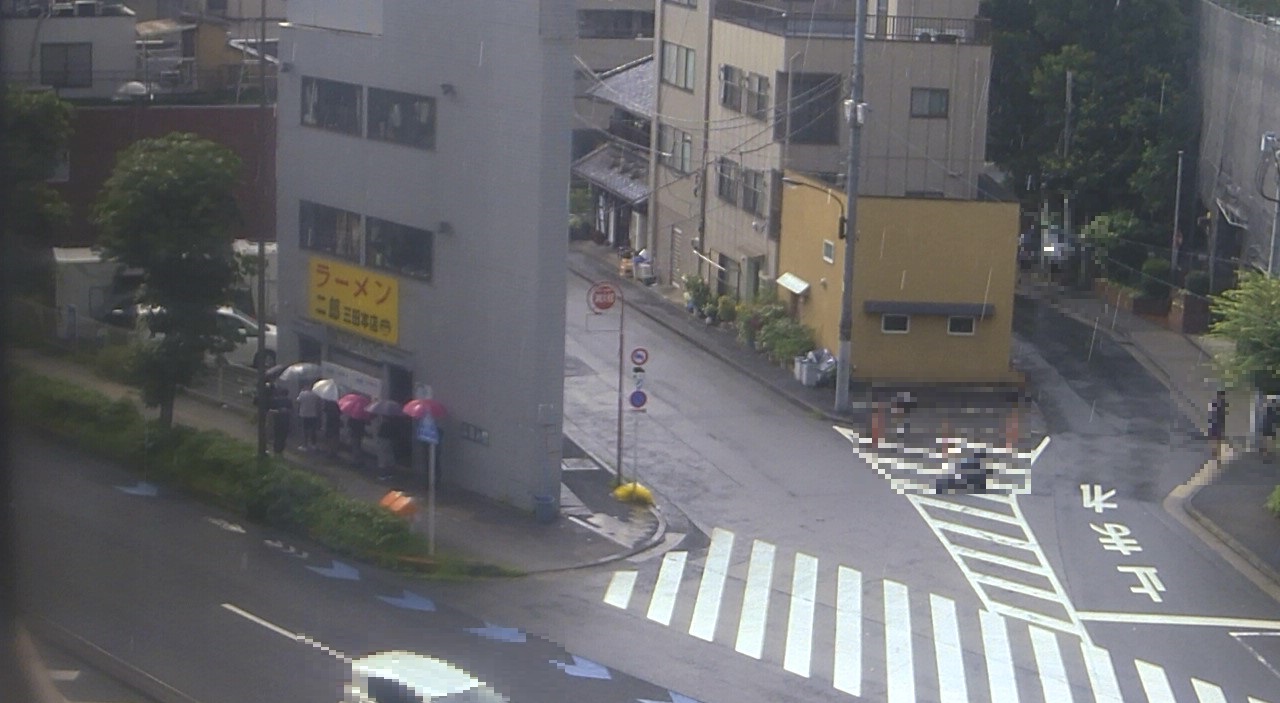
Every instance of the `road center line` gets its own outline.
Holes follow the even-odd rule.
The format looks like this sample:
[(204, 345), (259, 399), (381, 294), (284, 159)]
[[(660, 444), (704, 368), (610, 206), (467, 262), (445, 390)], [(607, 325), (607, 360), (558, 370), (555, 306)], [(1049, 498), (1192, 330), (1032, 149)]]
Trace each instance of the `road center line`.
[(281, 635), (296, 642), (307, 644), (346, 663), (351, 663), (351, 659), (343, 653), (326, 645), (304, 634), (290, 631), (229, 603), (222, 603), (221, 607), (271, 631)]
[(1271, 620), (1225, 617), (1112, 612), (1086, 611), (1077, 611), (1076, 616), (1083, 621), (1170, 625), (1187, 625), (1280, 631), (1280, 620)]
[(690, 634), (705, 641), (713, 641), (722, 599), (735, 533), (715, 527), (712, 533), (711, 543), (696, 598), (689, 631)]

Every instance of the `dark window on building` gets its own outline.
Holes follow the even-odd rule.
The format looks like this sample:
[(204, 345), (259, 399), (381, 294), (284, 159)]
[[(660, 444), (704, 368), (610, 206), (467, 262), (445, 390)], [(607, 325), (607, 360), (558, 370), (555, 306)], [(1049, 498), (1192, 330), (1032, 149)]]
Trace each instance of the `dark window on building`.
[(390, 271), (401, 275), (430, 281), (432, 275), (433, 253), (433, 232), (370, 217), (368, 221), (368, 249), (366, 261), (369, 266)]
[(694, 87), (696, 76), (696, 54), (693, 49), (669, 42), (664, 41), (662, 45), (661, 66), (661, 82), (692, 91)]
[(225, 14), (227, 10), (228, 0), (206, 0), (206, 9), (209, 13), (220, 14)]
[(358, 263), (363, 263), (364, 234), (363, 225), (359, 214), (303, 200), (300, 202), (299, 219), (300, 248), (327, 253)]
[(41, 84), (58, 88), (87, 88), (93, 86), (92, 53), (92, 43), (46, 43), (41, 45)]
[(659, 150), (661, 159), (665, 165), (681, 173), (689, 173), (693, 168), (692, 151), (692, 136), (688, 133), (667, 125), (662, 125), (659, 131)]
[(301, 124), (356, 135), (361, 133), (362, 102), (362, 87), (354, 84), (308, 77), (302, 77)]
[(953, 316), (948, 318), (948, 334), (953, 335), (973, 335), (976, 330), (976, 321), (974, 317), (970, 316)]
[(430, 150), (435, 147), (436, 109), (435, 98), (407, 93), (374, 88), (369, 88), (368, 103), (367, 137)]
[(669, 4), (680, 5), (690, 7), (697, 7), (697, 0), (663, 0)]
[(749, 169), (742, 169), (742, 199), (741, 206), (743, 210), (756, 215), (763, 215), (767, 201), (765, 197), (765, 174), (761, 171)]
[(650, 10), (580, 10), (578, 14), (579, 38), (588, 39), (607, 39), (650, 38), (654, 37), (654, 12)]
[(720, 104), (725, 107), (738, 112), (742, 112), (744, 74), (740, 69), (729, 65), (722, 65), (720, 72)]
[(909, 315), (899, 314), (882, 314), (882, 333), (904, 334), (909, 332), (909, 325), (910, 319)]
[(726, 158), (721, 158), (717, 163), (717, 194), (721, 199), (734, 204), (738, 204), (739, 184), (739, 165)]
[(924, 88), (911, 88), (911, 118), (947, 118), (949, 109), (949, 93), (948, 89)]
[(768, 120), (771, 106), (770, 83), (768, 78), (759, 74), (751, 73), (746, 76), (745, 95), (745, 106), (744, 111), (750, 116), (759, 120)]
[[(800, 144), (837, 144), (839, 140), (838, 132), (841, 100), (841, 76), (837, 74), (791, 73), (789, 77), (790, 102), (790, 142)], [(788, 125), (785, 119), (778, 122), (775, 132), (783, 136)]]

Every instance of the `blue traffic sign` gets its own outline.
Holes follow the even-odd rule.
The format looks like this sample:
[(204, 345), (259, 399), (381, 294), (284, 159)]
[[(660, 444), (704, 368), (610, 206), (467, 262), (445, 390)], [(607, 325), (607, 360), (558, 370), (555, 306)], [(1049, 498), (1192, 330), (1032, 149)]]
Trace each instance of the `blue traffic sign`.
[(438, 426), (430, 416), (425, 416), (418, 421), (416, 429), (416, 439), (423, 442), (433, 444), (438, 444), (440, 439)]
[(629, 397), (629, 401), (631, 406), (638, 409), (644, 407), (647, 401), (647, 394), (642, 390), (634, 390)]

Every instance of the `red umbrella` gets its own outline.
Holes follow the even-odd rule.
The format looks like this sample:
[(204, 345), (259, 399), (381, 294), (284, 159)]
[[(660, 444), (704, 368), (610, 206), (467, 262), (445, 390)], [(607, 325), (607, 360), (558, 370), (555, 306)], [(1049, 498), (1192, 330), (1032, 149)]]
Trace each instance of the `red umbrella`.
[(370, 402), (369, 398), (363, 395), (356, 393), (350, 393), (339, 398), (337, 402), (340, 410), (343, 414), (356, 419), (368, 419), (373, 416), (365, 410)]
[(403, 409), (405, 414), (415, 419), (420, 419), (425, 416), (429, 415), (434, 419), (438, 420), (444, 418), (447, 413), (444, 405), (438, 401), (433, 399), (414, 399), (406, 402)]

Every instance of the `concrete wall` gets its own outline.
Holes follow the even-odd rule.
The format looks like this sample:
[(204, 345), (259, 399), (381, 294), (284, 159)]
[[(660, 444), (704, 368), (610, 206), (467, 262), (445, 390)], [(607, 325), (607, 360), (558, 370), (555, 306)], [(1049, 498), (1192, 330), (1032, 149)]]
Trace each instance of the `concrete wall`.
[(1215, 209), (1216, 198), (1232, 204), (1248, 223), (1240, 253), (1241, 263), (1266, 269), (1271, 255), (1271, 236), (1275, 205), (1261, 196), (1255, 179), (1260, 167), (1270, 170), (1265, 191), (1273, 197), (1276, 193), (1274, 165), (1270, 156), (1259, 149), (1263, 133), (1270, 131), (1280, 134), (1280, 28), (1268, 26), (1203, 0), (1198, 3), (1199, 48), (1198, 69), (1201, 98), (1201, 139), (1199, 148), (1197, 193), (1207, 208)]
[[(1017, 378), (1010, 365), (1018, 224), (1018, 204), (949, 200), (863, 197), (858, 200), (858, 233), (854, 277), (853, 376), (865, 380), (936, 382), (1010, 382)], [(837, 349), (845, 243), (834, 236), (843, 198), (837, 191), (833, 198), (812, 187), (785, 188), (783, 195), (781, 270), (798, 276), (811, 284), (808, 294), (796, 303), (801, 321), (815, 330), (819, 346)], [(977, 321), (975, 335), (948, 335), (946, 316), (912, 314), (908, 334), (887, 334), (881, 331), (881, 316), (863, 311), (867, 300), (904, 302), (987, 303), (994, 305), (993, 315)], [(835, 243), (830, 263), (822, 258), (824, 238)], [(793, 294), (779, 288), (779, 296), (789, 300)]]
[[(281, 359), (297, 354), (300, 334), (322, 342), (326, 356), (340, 354), (388, 380), (390, 364), (412, 371), (414, 383), (430, 384), (435, 397), (449, 408), (440, 458), (447, 480), (517, 506), (532, 507), (537, 494), (558, 502), (562, 413), (566, 237), (574, 7), (569, 0), (543, 0), (513, 4), (502, 0), (451, 0), (429, 4), (388, 0), (381, 7), (384, 31), (381, 37), (288, 25), (282, 34), (282, 55), (294, 65), (280, 83), (278, 220), (281, 246)], [(399, 278), (399, 342), (385, 345), (309, 320), (306, 296), (309, 252), (299, 249), (298, 222), (300, 198), (435, 232), (432, 281)], [(436, 149), (428, 151), (300, 125), (302, 77), (312, 76), (436, 97)], [(487, 444), (462, 437), (463, 423), (487, 431)]]
[(5, 18), (0, 24), (0, 62), (7, 81), (16, 84), (39, 85), (41, 74), (41, 45), (57, 43), (92, 43), (92, 86), (83, 88), (59, 88), (59, 95), (67, 99), (112, 97), (121, 85), (135, 79), (136, 60), (134, 27), (136, 19), (132, 14), (118, 16), (22, 18)]

